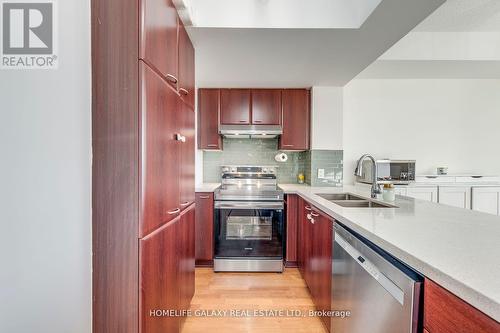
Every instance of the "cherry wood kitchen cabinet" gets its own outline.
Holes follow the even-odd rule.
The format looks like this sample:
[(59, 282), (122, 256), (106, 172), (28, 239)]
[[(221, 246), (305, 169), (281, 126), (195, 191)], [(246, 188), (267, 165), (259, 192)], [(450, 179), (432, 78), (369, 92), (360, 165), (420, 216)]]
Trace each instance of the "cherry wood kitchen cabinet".
[(177, 246), (180, 252), (178, 267), (179, 274), (178, 275), (181, 282), (179, 285), (179, 293), (180, 291), (179, 300), (179, 308), (185, 310), (189, 308), (190, 303), (195, 291), (195, 210), (195, 206), (193, 203), (188, 209), (183, 212), (180, 219), (180, 229), (178, 233), (178, 244)]
[[(140, 0), (141, 21), (140, 42), (140, 58), (148, 64), (158, 70), (167, 81), (175, 87), (177, 87), (178, 77), (178, 16), (172, 0)], [(123, 13), (119, 12), (114, 15), (123, 15)], [(130, 24), (134, 23), (131, 20)]]
[(303, 89), (283, 89), (282, 93), (283, 133), (280, 137), (279, 144), (279, 149), (284, 150), (297, 150), (301, 151), (305, 150), (309, 150), (310, 144), (310, 94), (309, 90)]
[(140, 240), (140, 300), (141, 318), (140, 322), (141, 332), (147, 333), (174, 332), (179, 332), (180, 326), (180, 321), (178, 316), (159, 316), (157, 317), (149, 315), (151, 310), (180, 310), (180, 289), (181, 282), (185, 283), (179, 273), (179, 268), (178, 241), (181, 228), (181, 217), (177, 217), (146, 237)]
[(195, 72), (194, 74), (195, 53), (194, 48), (183, 24), (179, 21), (178, 53), (179, 57), (179, 76), (178, 89), (182, 99), (194, 110), (195, 96)]
[(213, 241), (214, 211), (214, 198), (213, 193), (205, 192), (196, 192), (196, 211), (197, 209), (196, 218), (196, 242), (195, 246), (196, 252), (196, 266), (211, 266), (213, 263), (213, 250), (214, 246)]
[(145, 64), (141, 63), (140, 67), (141, 73), (141, 121), (143, 141), (142, 145), (141, 174), (143, 181), (141, 192), (141, 213), (142, 217), (141, 230), (141, 237), (146, 235), (164, 223), (176, 217), (180, 212), (179, 182), (180, 148), (181, 141), (178, 140), (179, 127), (178, 114), (182, 114), (179, 110), (179, 100), (174, 90), (170, 88), (164, 80)]
[(424, 286), (424, 328), (429, 333), (500, 333), (500, 323), (491, 318), (435, 283), (429, 279), (425, 279)]
[(218, 132), (220, 100), (220, 89), (198, 89), (198, 149), (211, 150), (222, 150), (222, 139)]
[[(92, 333), (179, 332), (179, 322), (175, 317), (150, 317), (150, 309), (177, 309), (188, 306), (194, 287), (194, 205), (186, 205), (181, 213), (181, 203), (188, 201), (193, 202), (194, 182), (194, 115), (192, 104), (179, 90), (190, 86), (193, 81), (194, 65), (189, 46), (189, 38), (181, 32), (181, 43), (188, 46), (181, 52), (178, 48), (179, 20), (171, 0), (92, 0), (91, 20), (92, 36), (92, 290)], [(183, 82), (178, 88), (179, 62), (183, 69)]]
[(251, 117), (253, 125), (281, 125), (281, 89), (251, 89)]
[(250, 99), (250, 89), (220, 89), (220, 124), (225, 125), (249, 125), (251, 122)]
[[(332, 238), (333, 222), (330, 217), (302, 199), (299, 199), (299, 205), (298, 252), (298, 263), (299, 269), (309, 289), (312, 298), (317, 310), (323, 311), (327, 311), (331, 310), (331, 292), (332, 252)], [(326, 328), (330, 330), (330, 317), (320, 317)]]
[[(311, 213), (313, 221), (313, 239), (311, 259), (313, 273), (313, 299), (317, 309), (321, 311), (331, 311), (331, 305), (332, 255), (332, 240), (333, 222), (331, 218), (314, 207)], [(330, 318), (325, 316), (320, 317), (329, 331), (330, 329)]]
[(195, 151), (195, 112), (188, 105), (181, 101), (180, 106), (180, 117), (181, 121), (180, 132), (182, 136), (180, 143), (180, 165), (178, 166), (179, 170), (180, 192), (180, 209), (183, 210), (195, 202), (195, 157), (193, 152)]
[(298, 241), (297, 241), (299, 209), (299, 196), (294, 194), (286, 195), (286, 261), (286, 267), (297, 267), (297, 251)]

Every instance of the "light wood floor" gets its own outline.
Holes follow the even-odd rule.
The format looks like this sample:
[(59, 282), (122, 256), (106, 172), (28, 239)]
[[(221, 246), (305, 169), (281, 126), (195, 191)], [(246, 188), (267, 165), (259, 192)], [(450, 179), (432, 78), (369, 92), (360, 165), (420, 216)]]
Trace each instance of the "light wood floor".
[[(211, 268), (196, 268), (196, 292), (191, 305), (192, 312), (203, 310), (227, 310), (229, 315), (230, 310), (249, 310), (251, 314), (255, 310), (282, 310), (283, 314), (290, 310), (301, 310), (304, 315), (314, 307), (305, 283), (297, 269), (287, 268), (284, 273), (214, 273)], [(326, 331), (318, 317), (303, 316), (265, 317), (243, 316), (237, 317), (228, 315), (224, 317), (214, 317), (190, 316), (184, 320), (182, 333), (199, 333), (213, 332), (220, 333), (229, 332), (233, 333), (242, 332), (270, 332), (275, 333), (284, 332), (325, 333)]]

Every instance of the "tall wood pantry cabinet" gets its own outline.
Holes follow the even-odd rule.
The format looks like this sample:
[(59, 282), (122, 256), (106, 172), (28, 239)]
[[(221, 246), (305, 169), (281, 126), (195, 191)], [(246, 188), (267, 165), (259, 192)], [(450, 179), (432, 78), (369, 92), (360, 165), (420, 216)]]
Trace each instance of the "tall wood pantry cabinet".
[(171, 0), (92, 0), (92, 160), (93, 308), (93, 333), (134, 333), (179, 332), (183, 318), (150, 315), (156, 310), (182, 310), (188, 308), (194, 292), (195, 239), (194, 146), (195, 131), (194, 126), (194, 48)]

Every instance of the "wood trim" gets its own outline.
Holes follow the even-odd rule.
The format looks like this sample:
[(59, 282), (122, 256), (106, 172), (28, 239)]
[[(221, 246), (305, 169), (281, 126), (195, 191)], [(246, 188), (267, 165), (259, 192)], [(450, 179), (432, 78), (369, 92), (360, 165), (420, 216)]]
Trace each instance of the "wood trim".
[(213, 267), (213, 260), (196, 260), (195, 263), (196, 267)]
[(138, 161), (139, 149), (139, 114), (139, 70), (138, 66), (139, 50), (139, 0), (91, 0), (92, 76), (92, 152), (93, 156), (92, 171), (92, 296), (92, 332), (97, 333), (117, 332), (136, 333), (139, 327), (139, 315), (138, 311), (139, 297), (139, 246), (137, 237), (139, 216), (139, 165)]

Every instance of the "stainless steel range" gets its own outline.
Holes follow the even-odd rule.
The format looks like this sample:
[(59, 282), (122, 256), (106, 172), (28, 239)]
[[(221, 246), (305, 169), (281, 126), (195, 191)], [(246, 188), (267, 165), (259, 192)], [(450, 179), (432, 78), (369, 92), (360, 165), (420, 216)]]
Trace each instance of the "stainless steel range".
[(215, 192), (214, 261), (214, 271), (221, 271), (283, 272), (284, 212), (283, 191), (277, 186), (277, 168), (273, 166), (222, 166), (221, 185)]

